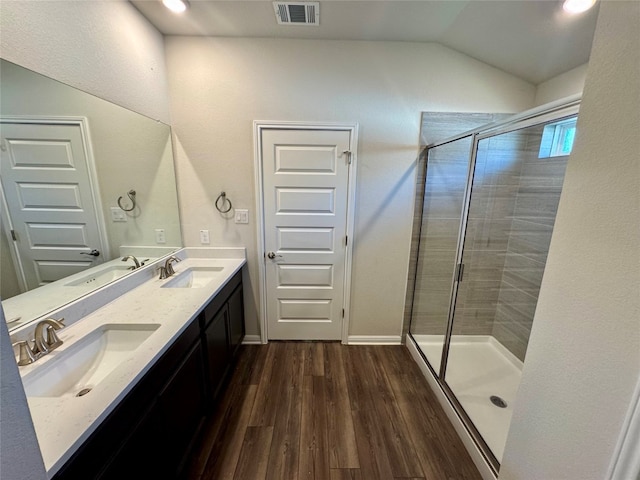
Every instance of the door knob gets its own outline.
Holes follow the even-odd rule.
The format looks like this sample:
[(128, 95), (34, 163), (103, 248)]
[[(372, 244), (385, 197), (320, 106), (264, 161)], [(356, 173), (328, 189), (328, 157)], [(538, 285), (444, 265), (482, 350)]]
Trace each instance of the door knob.
[(282, 255), (275, 254), (274, 252), (269, 252), (268, 251), (267, 256), (269, 259), (273, 259), (277, 257), (282, 257)]
[(94, 249), (93, 249), (89, 252), (80, 252), (80, 254), (82, 254), (96, 257), (100, 256), (100, 252), (98, 250)]

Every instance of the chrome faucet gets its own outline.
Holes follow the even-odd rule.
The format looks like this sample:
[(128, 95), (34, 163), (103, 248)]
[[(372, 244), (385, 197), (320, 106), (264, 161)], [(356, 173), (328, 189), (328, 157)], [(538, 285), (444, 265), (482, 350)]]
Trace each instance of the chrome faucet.
[(159, 279), (165, 279), (175, 274), (172, 264), (174, 262), (180, 262), (181, 260), (175, 256), (171, 256), (166, 260), (165, 265), (160, 267), (160, 275)]
[(140, 268), (141, 264), (140, 263), (136, 257), (132, 255), (129, 255), (122, 258), (123, 263), (130, 259), (132, 259), (133, 260), (135, 265), (129, 267), (130, 270), (134, 270), (138, 268)]
[(63, 344), (54, 331), (64, 328), (64, 318), (59, 319), (47, 318), (37, 323), (34, 333), (33, 347), (28, 340), (20, 341), (12, 344), (19, 347), (19, 358), (18, 365), (22, 366), (30, 364)]

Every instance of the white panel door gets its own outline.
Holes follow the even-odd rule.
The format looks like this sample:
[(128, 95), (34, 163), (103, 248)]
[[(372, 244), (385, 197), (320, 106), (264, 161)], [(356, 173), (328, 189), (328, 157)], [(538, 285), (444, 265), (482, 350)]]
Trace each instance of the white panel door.
[(101, 251), (104, 247), (100, 234), (81, 129), (78, 124), (14, 123), (3, 121), (0, 126), (1, 131), (0, 158), (0, 175), (13, 228), (16, 233), (16, 243), (28, 290), (52, 282), (103, 262), (103, 256), (95, 257), (81, 254), (96, 249)]
[(261, 138), (263, 179), (267, 312), (267, 330), (269, 340), (341, 340), (344, 302), (347, 206), (350, 164), (350, 131), (332, 130), (297, 130), (263, 129)]

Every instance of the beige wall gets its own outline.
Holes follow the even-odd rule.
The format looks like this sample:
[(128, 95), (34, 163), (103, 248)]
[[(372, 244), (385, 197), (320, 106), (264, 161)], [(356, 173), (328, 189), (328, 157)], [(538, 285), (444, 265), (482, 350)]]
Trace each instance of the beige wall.
[(63, 0), (47, 1), (1, 0), (0, 5), (0, 57), (166, 123), (170, 121), (163, 37), (131, 4), (123, 0), (109, 1), (77, 1)]
[(569, 160), (523, 373), (504, 454), (500, 477), (505, 480), (572, 479), (584, 480), (609, 478), (607, 473), (640, 370), (640, 174), (638, 134), (640, 127), (640, 2), (605, 1), (601, 5), (578, 124), (576, 142)]
[(538, 85), (536, 89), (535, 106), (541, 105), (573, 95), (582, 93), (584, 86), (587, 72), (588, 64), (584, 64), (550, 79)]
[[(247, 333), (259, 334), (256, 313), (258, 282), (258, 260), (254, 183), (252, 121), (263, 120), (359, 122), (356, 222), (352, 287), (351, 335), (400, 336), (401, 332), (411, 230), (415, 167), (419, 138), (421, 111), (469, 111), (516, 112), (532, 107), (535, 86), (447, 48), (433, 44), (179, 37), (167, 37), (166, 43), (173, 125), (177, 141), (177, 167), (184, 240), (187, 246), (199, 245), (199, 229), (210, 229), (212, 245), (246, 245), (248, 254), (250, 284), (247, 297)], [(225, 190), (237, 208), (250, 208), (250, 225), (237, 225), (221, 216), (212, 205), (220, 190)]]

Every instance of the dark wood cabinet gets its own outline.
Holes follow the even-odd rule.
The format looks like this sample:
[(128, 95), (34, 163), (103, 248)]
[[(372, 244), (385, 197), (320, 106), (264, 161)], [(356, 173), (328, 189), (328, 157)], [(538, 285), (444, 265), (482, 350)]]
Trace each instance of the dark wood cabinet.
[(178, 478), (189, 450), (221, 390), (232, 365), (234, 355), (244, 336), (244, 323), (241, 272), (237, 272), (204, 308), (200, 315), (192, 321), (172, 345), (53, 478), (57, 480), (94, 479), (106, 480), (128, 478)]
[(180, 470), (187, 452), (205, 418), (205, 403), (206, 405), (203, 349), (199, 341), (189, 353), (184, 361), (159, 395), (158, 404), (158, 410), (161, 414), (162, 436), (164, 445), (160, 451), (164, 454), (164, 459), (168, 464), (167, 472), (172, 472), (177, 476)]
[[(161, 429), (162, 416), (155, 402), (143, 416), (139, 423), (135, 425), (131, 434), (104, 469), (97, 477), (103, 480), (131, 478), (162, 478), (168, 464), (164, 460), (164, 446), (162, 441), (163, 433)], [(63, 478), (73, 478), (68, 475)]]
[(223, 288), (220, 293), (206, 305), (201, 316), (201, 321), (208, 360), (209, 382), (209, 393), (211, 400), (210, 404), (213, 409), (214, 401), (218, 396), (224, 384), (234, 359), (238, 347), (243, 341), (245, 329), (244, 324), (243, 293), (241, 272), (238, 272)]
[(230, 353), (234, 357), (244, 338), (245, 332), (244, 313), (243, 290), (241, 283), (235, 290), (229, 298), (228, 303), (229, 338)]
[(224, 306), (211, 320), (205, 327), (205, 337), (208, 355), (209, 383), (209, 392), (212, 399), (216, 398), (225, 380), (230, 364), (229, 344), (228, 339), (228, 309)]

